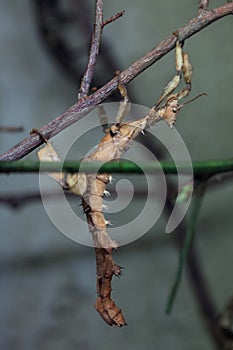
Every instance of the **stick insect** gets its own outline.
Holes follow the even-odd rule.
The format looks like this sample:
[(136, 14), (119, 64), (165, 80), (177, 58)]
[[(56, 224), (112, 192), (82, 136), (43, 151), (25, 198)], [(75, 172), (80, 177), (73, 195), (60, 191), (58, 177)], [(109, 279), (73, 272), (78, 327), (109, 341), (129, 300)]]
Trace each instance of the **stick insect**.
[[(182, 45), (179, 40), (178, 34), (174, 33), (177, 38), (175, 51), (176, 73), (173, 78), (164, 89), (158, 100), (155, 104), (143, 118), (123, 123), (123, 121), (130, 108), (130, 102), (126, 88), (121, 82), (119, 71), (118, 74), (118, 88), (123, 99), (120, 103), (119, 109), (113, 125), (106, 125), (106, 114), (103, 106), (99, 105), (99, 114), (105, 135), (99, 143), (94, 152), (84, 158), (84, 162), (106, 162), (118, 159), (130, 148), (135, 138), (146, 129), (163, 120), (172, 128), (176, 121), (177, 115), (181, 108), (190, 101), (180, 104), (179, 101), (188, 95), (191, 89), (192, 72), (192, 68), (188, 58), (188, 54), (183, 52)], [(82, 197), (82, 204), (84, 212), (86, 216), (88, 225), (94, 244), (96, 256), (97, 286), (97, 299), (95, 305), (96, 309), (107, 324), (121, 327), (127, 324), (121, 310), (111, 298), (111, 283), (113, 275), (120, 277), (123, 269), (113, 261), (112, 252), (118, 248), (118, 243), (112, 240), (108, 234), (107, 229), (108, 222), (106, 220), (103, 213), (103, 199), (106, 193), (106, 187), (111, 179), (111, 174), (86, 174), (82, 173), (74, 174), (67, 174), (59, 173), (57, 174), (48, 174), (59, 182), (62, 187)], [(47, 145), (38, 152), (38, 156), (41, 161), (58, 161), (59, 157), (49, 142), (38, 131), (34, 130), (41, 136)], [(183, 74), (185, 87), (176, 93), (174, 91), (180, 83)], [(193, 100), (201, 95), (197, 95)]]

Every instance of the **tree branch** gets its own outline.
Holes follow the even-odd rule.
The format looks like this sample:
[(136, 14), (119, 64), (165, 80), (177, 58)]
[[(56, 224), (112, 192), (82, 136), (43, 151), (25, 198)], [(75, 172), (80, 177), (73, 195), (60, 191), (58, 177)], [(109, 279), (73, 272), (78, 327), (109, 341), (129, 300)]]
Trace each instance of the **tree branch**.
[[(118, 86), (118, 78), (116, 77), (110, 81), (90, 96), (77, 102), (62, 114), (40, 129), (39, 131), (48, 139), (57, 134), (69, 126), (82, 118), (91, 111), (94, 107), (102, 102), (110, 95), (116, 91)], [(144, 56), (135, 62), (128, 68), (121, 73), (120, 78), (121, 82), (125, 85), (165, 55), (174, 48), (177, 38), (172, 34)], [(186, 25), (178, 30), (180, 40), (183, 41), (189, 38), (212, 23), (229, 14), (233, 14), (233, 3), (228, 3), (213, 10), (205, 12), (202, 16), (198, 16), (193, 19)], [(14, 160), (22, 158), (43, 143), (40, 137), (36, 135), (31, 135), (31, 136), (23, 140), (19, 143), (0, 156), (0, 160)]]

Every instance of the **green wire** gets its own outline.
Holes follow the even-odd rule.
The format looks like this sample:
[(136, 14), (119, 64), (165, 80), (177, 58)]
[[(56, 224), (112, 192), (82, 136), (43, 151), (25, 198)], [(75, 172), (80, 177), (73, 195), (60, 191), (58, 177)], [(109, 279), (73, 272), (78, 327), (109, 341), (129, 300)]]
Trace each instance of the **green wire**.
[(184, 162), (177, 163), (165, 161), (153, 162), (144, 162), (138, 165), (132, 161), (120, 160), (115, 160), (110, 162), (102, 163), (75, 161), (53, 162), (44, 162), (27, 160), (7, 161), (0, 161), (0, 173), (21, 173), (44, 172), (65, 172), (74, 173), (79, 171), (81, 165), (81, 172), (92, 172), (123, 173), (132, 173), (141, 174), (145, 172), (150, 173), (155, 173), (162, 170), (166, 174), (188, 173), (189, 175), (192, 170), (195, 177), (210, 176), (225, 172), (233, 171), (233, 159), (228, 159), (224, 160), (194, 161), (191, 165)]

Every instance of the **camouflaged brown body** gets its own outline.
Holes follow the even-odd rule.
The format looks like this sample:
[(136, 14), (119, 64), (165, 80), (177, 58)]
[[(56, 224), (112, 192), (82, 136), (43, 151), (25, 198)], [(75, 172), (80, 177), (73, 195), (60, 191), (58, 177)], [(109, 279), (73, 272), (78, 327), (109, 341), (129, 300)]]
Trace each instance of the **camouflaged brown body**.
[(120, 277), (121, 273), (121, 268), (115, 264), (112, 258), (112, 255), (107, 253), (106, 250), (102, 249), (96, 248), (97, 275), (97, 299), (95, 304), (95, 308), (106, 322), (111, 326), (115, 325), (120, 327), (127, 324), (122, 313), (121, 309), (118, 308), (115, 303), (111, 298), (111, 290), (112, 292), (111, 282), (113, 275)]
[[(87, 187), (82, 200), (84, 210), (86, 214), (89, 230), (92, 235), (95, 248), (97, 267), (96, 265), (97, 275), (97, 299), (95, 305), (96, 309), (107, 324), (121, 327), (127, 324), (121, 310), (111, 298), (111, 292), (112, 290), (111, 283), (113, 275), (120, 277), (121, 273), (121, 267), (116, 265), (112, 257), (112, 250), (117, 248), (118, 244), (110, 238), (107, 232), (107, 222), (103, 213), (103, 199), (106, 188), (111, 176), (107, 174), (86, 174)], [(94, 152), (84, 160), (89, 161), (106, 162), (111, 160), (120, 158), (125, 151), (130, 147), (130, 143), (142, 130), (142, 121), (137, 121), (131, 123), (119, 125), (113, 125), (108, 133), (100, 142), (95, 152)]]
[(87, 219), (89, 230), (95, 239), (94, 244), (95, 247), (102, 248), (106, 249), (111, 254), (112, 249), (116, 249), (119, 245), (108, 236), (106, 225), (107, 223), (103, 213), (103, 198), (106, 187), (109, 180), (109, 175), (102, 174), (100, 175), (91, 174), (87, 176), (87, 187), (86, 191), (83, 196), (82, 201), (83, 206)]
[[(110, 180), (110, 174), (63, 174), (59, 173), (50, 175), (60, 183), (63, 188), (67, 188), (74, 193), (82, 196), (82, 205), (87, 218), (89, 229), (92, 235), (96, 254), (97, 270), (97, 299), (95, 305), (96, 309), (107, 324), (121, 327), (127, 324), (122, 313), (111, 298), (111, 282), (113, 275), (120, 276), (121, 272), (120, 266), (116, 265), (112, 257), (112, 250), (117, 248), (118, 244), (109, 237), (107, 230), (107, 222), (103, 213), (103, 199), (107, 185)], [(124, 153), (129, 149), (136, 137), (147, 128), (152, 126), (163, 118), (172, 128), (176, 121), (177, 114), (183, 105), (179, 105), (179, 100), (188, 95), (191, 89), (192, 67), (189, 62), (187, 54), (183, 54), (182, 47), (179, 41), (178, 33), (173, 34), (177, 36), (176, 51), (176, 74), (165, 88), (157, 102), (142, 119), (120, 124), (129, 110), (129, 100), (125, 86), (120, 83), (120, 73), (118, 74), (119, 78), (119, 83), (118, 88), (124, 100), (121, 104), (115, 120), (117, 122), (109, 128), (105, 129), (107, 117), (103, 106), (100, 106), (102, 117), (102, 125), (107, 133), (98, 145), (96, 150), (90, 155), (83, 160), (86, 162), (107, 162), (121, 158)], [(48, 143), (38, 154), (41, 161), (56, 161), (60, 159), (52, 147), (42, 135), (40, 136)], [(178, 93), (172, 94), (181, 80), (180, 79), (183, 73), (186, 87)], [(164, 101), (164, 106), (158, 106)]]

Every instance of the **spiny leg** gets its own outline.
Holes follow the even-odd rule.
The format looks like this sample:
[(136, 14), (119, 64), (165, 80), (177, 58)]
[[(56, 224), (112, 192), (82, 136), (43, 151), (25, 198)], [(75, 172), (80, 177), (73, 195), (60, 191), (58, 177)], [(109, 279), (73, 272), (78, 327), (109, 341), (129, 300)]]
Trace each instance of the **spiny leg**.
[[(177, 73), (164, 89), (163, 92), (155, 105), (151, 109), (148, 115), (148, 120), (149, 124), (153, 125), (155, 121), (162, 118), (166, 120), (170, 127), (173, 127), (176, 121), (177, 114), (184, 104), (180, 105), (179, 100), (187, 96), (191, 90), (192, 68), (191, 64), (189, 62), (187, 53), (183, 53), (182, 47), (179, 40), (179, 36), (177, 32), (173, 34), (177, 36), (176, 48), (176, 52), (175, 56), (176, 60), (176, 69)], [(173, 93), (173, 92), (179, 84), (182, 73), (186, 84), (185, 88), (180, 91)], [(159, 104), (166, 98), (165, 104), (162, 106), (158, 108)]]
[(156, 107), (167, 97), (175, 90), (179, 83), (182, 75), (183, 57), (182, 52), (182, 48), (180, 43), (179, 40), (178, 33), (177, 35), (174, 33), (177, 37), (176, 47), (175, 52), (175, 58), (176, 70), (176, 74), (172, 79), (165, 87), (161, 95), (156, 103)]
[(192, 75), (193, 69), (192, 71), (192, 66), (189, 61), (188, 54), (183, 52), (182, 54), (183, 58), (183, 64), (182, 69), (184, 80), (186, 84), (185, 88), (178, 92), (175, 96), (178, 100), (182, 99), (187, 96), (188, 96), (191, 90), (191, 85)]
[[(167, 96), (165, 105), (161, 108), (159, 109), (163, 110), (163, 117), (172, 128), (174, 124), (175, 124), (177, 116), (177, 114), (183, 106), (189, 102), (191, 101), (181, 104), (179, 104), (179, 100), (183, 99), (184, 97), (188, 96), (191, 90), (192, 68), (192, 67), (188, 59), (188, 54), (182, 52), (182, 56), (183, 60), (182, 70), (184, 78), (186, 85), (183, 89), (174, 94), (171, 93)], [(198, 97), (201, 96), (200, 94)]]
[[(178, 32), (173, 33), (177, 37), (176, 48), (175, 58), (176, 64), (176, 69), (177, 73), (164, 89), (162, 94), (161, 95), (156, 104), (157, 108), (161, 102), (166, 98), (167, 98), (167, 102), (170, 98), (173, 98), (179, 100), (187, 96), (191, 90), (192, 68), (188, 58), (188, 54), (183, 52), (182, 47), (182, 46), (179, 40), (179, 36)], [(184, 89), (177, 93), (172, 95), (173, 92), (179, 84), (182, 74), (183, 72), (184, 80), (186, 84), (186, 85)]]

